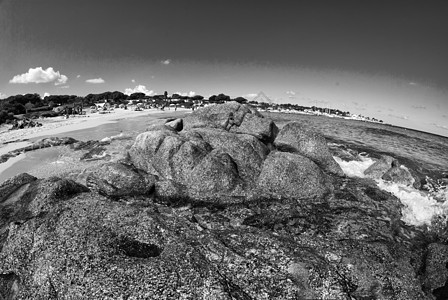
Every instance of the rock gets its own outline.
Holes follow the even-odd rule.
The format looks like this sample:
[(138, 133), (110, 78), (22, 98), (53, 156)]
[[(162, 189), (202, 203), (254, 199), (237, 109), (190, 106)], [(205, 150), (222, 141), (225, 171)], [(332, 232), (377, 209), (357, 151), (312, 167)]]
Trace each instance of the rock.
[(134, 196), (141, 195), (148, 195), (154, 190), (155, 178), (153, 175), (143, 174), (130, 166), (118, 163), (107, 163), (86, 171), (90, 175), (87, 175), (85, 185), (90, 188), (100, 193), (100, 194), (112, 197)]
[(202, 159), (199, 164), (195, 166), (188, 177), (186, 184), (190, 195), (197, 199), (208, 198), (214, 198), (211, 200), (219, 200), (221, 195), (230, 195), (237, 188), (240, 183), (240, 179), (238, 175), (238, 167), (230, 155), (217, 149), (215, 149)]
[(409, 170), (404, 166), (397, 166), (395, 165), (383, 174), (381, 178), (384, 180), (408, 186), (414, 186), (414, 184), (418, 185), (418, 188), (420, 183), (420, 182), (415, 180), (415, 179)]
[(423, 281), (424, 289), (430, 294), (434, 295), (438, 299), (445, 299), (448, 291), (448, 246), (443, 244), (433, 243), (428, 246), (425, 264), (425, 268), (424, 272)]
[(386, 155), (382, 155), (381, 158), (364, 171), (364, 173), (368, 178), (379, 179), (391, 168), (393, 161), (394, 163), (394, 158)]
[(156, 175), (167, 180), (176, 180), (183, 184), (185, 177), (211, 150), (211, 146), (199, 138), (188, 139), (181, 136), (174, 132), (167, 130), (160, 130), (158, 131), (151, 131), (145, 132), (137, 136), (136, 140), (129, 151), (130, 159), (135, 166), (144, 170), (148, 173)]
[(98, 145), (94, 148), (90, 150), (86, 153), (80, 157), (80, 160), (84, 160), (88, 161), (95, 160), (108, 160), (112, 157), (106, 152), (106, 148)]
[(300, 201), (313, 201), (312, 199), (320, 200), (325, 194), (329, 192), (329, 186), (325, 176), (317, 165), (307, 158), (295, 153), (288, 153), (275, 151), (270, 153), (264, 162), (258, 181), (258, 186), (268, 195), (273, 195), (282, 198), (291, 198)]
[(189, 130), (186, 134), (193, 132), (198, 135), (214, 149), (218, 149), (230, 155), (237, 165), (238, 175), (243, 180), (249, 189), (255, 186), (255, 180), (259, 176), (263, 162), (265, 159), (269, 151), (265, 145), (252, 135), (244, 134), (236, 134), (230, 133), (224, 130), (220, 130), (205, 128), (199, 129)]
[(228, 103), (217, 105), (211, 105), (200, 109), (190, 114), (183, 119), (184, 129), (199, 128), (203, 127), (224, 129), (236, 133), (250, 134), (266, 143), (272, 142), (274, 140), (278, 130), (277, 126), (269, 119), (265, 118), (257, 111), (249, 105), (241, 104), (234, 102), (228, 102)]
[[(73, 194), (71, 198), (55, 202), (46, 208), (45, 213), (9, 225), (7, 237), (0, 251), (0, 296), (13, 295), (20, 299), (48, 299), (57, 298), (94, 299), (112, 298), (184, 299), (313, 299), (379, 298), (388, 299), (430, 299), (422, 292), (408, 258), (408, 250), (398, 244), (399, 215), (389, 215), (391, 204), (400, 202), (395, 198), (373, 200), (365, 196), (355, 181), (348, 180), (338, 186), (337, 190), (344, 193), (354, 193), (352, 197), (338, 195), (333, 202), (321, 203), (308, 202), (300, 205), (286, 205), (271, 199), (245, 206), (231, 205), (211, 209), (187, 206), (177, 209), (150, 202), (142, 206), (110, 201), (104, 197), (89, 193)], [(239, 225), (231, 219), (248, 215), (247, 221)], [(259, 215), (264, 215), (265, 222), (256, 222)], [(347, 226), (345, 221), (353, 222)]]
[(15, 176), (11, 178), (4, 181), (0, 186), (0, 204), (1, 204), (7, 200), (11, 194), (24, 185), (28, 184), (36, 180), (37, 180), (37, 178), (33, 176), (26, 173), (22, 173), (20, 174)]
[(300, 123), (292, 122), (287, 124), (281, 129), (276, 138), (274, 143), (279, 151), (292, 152), (298, 153), (310, 159), (326, 171), (339, 176), (345, 176), (341, 168), (332, 157), (325, 140), (323, 137), (316, 133), (304, 128)]
[(181, 119), (176, 119), (174, 120), (170, 120), (165, 123), (165, 125), (173, 128), (174, 130), (179, 132), (182, 131), (183, 127), (183, 120)]

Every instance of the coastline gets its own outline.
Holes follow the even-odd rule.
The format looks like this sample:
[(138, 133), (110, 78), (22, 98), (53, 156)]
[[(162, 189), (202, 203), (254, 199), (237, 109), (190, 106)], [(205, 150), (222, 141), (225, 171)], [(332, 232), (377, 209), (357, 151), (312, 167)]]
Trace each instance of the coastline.
[[(169, 110), (162, 111), (156, 109), (152, 109), (140, 111), (135, 111), (118, 109), (111, 113), (102, 114), (95, 113), (82, 116), (72, 116), (68, 119), (62, 117), (43, 119), (39, 119), (38, 122), (43, 123), (41, 127), (28, 128), (16, 130), (9, 130), (9, 126), (2, 126), (0, 129), (0, 155), (28, 146), (32, 143), (29, 139), (33, 139), (45, 136), (53, 135), (91, 128), (97, 127), (109, 123), (114, 123), (122, 119), (146, 116), (150, 117), (152, 116), (177, 113), (181, 114), (192, 111), (188, 109)], [(9, 169), (14, 167), (15, 164), (27, 157), (24, 153), (12, 158), (4, 163), (0, 163), (0, 175)]]

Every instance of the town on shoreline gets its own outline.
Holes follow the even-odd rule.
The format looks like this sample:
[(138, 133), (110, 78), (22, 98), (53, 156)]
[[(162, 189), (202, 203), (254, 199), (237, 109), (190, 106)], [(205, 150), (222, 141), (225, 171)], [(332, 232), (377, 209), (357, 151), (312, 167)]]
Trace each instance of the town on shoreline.
[(75, 95), (51, 95), (42, 98), (39, 94), (30, 94), (11, 96), (5, 99), (0, 100), (0, 124), (17, 124), (17, 120), (45, 118), (66, 115), (85, 114), (86, 110), (92, 113), (106, 113), (118, 108), (133, 110), (139, 110), (152, 108), (156, 108), (161, 110), (182, 108), (194, 110), (198, 108), (214, 104), (219, 104), (234, 101), (241, 103), (249, 104), (261, 111), (305, 114), (349, 119), (372, 122), (383, 123), (383, 121), (377, 119), (355, 114), (337, 109), (313, 106), (304, 106), (296, 104), (286, 103), (275, 103), (262, 92), (251, 100), (241, 97), (232, 98), (222, 93), (205, 98), (201, 95), (187, 96), (175, 93), (170, 95), (166, 92), (162, 95), (146, 95), (143, 93), (134, 93), (129, 95), (116, 91), (114, 92), (106, 92), (98, 94), (89, 94), (84, 97), (80, 97)]

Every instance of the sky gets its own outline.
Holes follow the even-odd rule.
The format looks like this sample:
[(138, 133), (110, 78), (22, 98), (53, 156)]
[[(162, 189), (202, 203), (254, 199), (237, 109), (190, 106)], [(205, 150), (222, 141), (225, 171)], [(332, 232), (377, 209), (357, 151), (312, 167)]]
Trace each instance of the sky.
[(147, 94), (177, 93), (207, 97), (213, 94), (224, 93), (233, 97), (242, 96), (250, 100), (262, 90), (273, 102), (333, 108), (379, 119), (391, 124), (448, 136), (448, 17), (448, 1), (376, 1), (219, 0), (0, 0), (0, 98), (18, 94), (37, 93), (43, 96), (65, 94), (83, 96), (87, 94), (114, 91), (129, 93), (141, 91)]

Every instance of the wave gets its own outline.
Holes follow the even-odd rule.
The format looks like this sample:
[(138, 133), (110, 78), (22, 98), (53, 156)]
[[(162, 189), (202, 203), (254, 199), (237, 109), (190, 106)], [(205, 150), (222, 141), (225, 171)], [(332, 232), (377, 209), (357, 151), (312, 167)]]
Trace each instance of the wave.
[[(402, 220), (409, 225), (420, 226), (426, 225), (430, 226), (432, 221), (438, 216), (448, 216), (448, 189), (444, 186), (429, 192), (415, 189), (415, 188), (391, 182), (387, 182), (381, 179), (376, 179), (375, 181), (378, 187), (383, 190), (389, 192), (398, 198), (402, 203), (404, 205), (402, 211)], [(337, 157), (333, 157), (348, 177), (358, 177), (365, 178), (364, 171), (375, 162), (373, 159), (359, 155), (358, 154), (357, 160), (345, 161)]]

